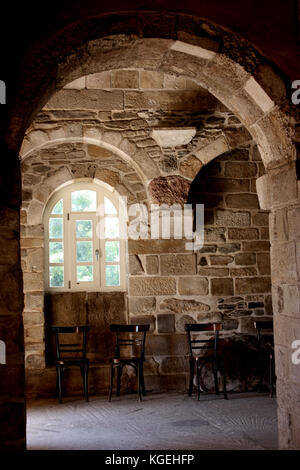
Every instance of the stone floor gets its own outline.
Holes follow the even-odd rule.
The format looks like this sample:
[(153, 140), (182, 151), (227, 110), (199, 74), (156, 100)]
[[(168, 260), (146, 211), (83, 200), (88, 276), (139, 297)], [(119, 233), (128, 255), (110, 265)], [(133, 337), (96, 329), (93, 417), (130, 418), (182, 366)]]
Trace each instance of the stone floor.
[(193, 397), (176, 393), (166, 393), (164, 394), (150, 394), (140, 403), (135, 395), (115, 397), (110, 404), (105, 397), (91, 397), (89, 404), (81, 399), (65, 398), (61, 405), (55, 400), (37, 400), (27, 403), (27, 447), (31, 450), (131, 450), (135, 449), (168, 450), (237, 449), (242, 450), (277, 449), (277, 431), (276, 400), (262, 394), (230, 394), (228, 401), (214, 395), (202, 395), (200, 403)]

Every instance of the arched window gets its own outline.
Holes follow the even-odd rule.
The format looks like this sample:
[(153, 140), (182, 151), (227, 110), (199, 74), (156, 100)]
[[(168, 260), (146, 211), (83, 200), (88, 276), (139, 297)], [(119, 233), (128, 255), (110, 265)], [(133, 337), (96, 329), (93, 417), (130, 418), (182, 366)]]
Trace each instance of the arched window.
[(94, 183), (79, 182), (71, 184), (62, 188), (52, 195), (46, 207), (44, 215), (45, 237), (45, 287), (46, 291), (103, 290), (125, 290), (125, 219), (121, 201), (114, 191), (109, 190), (107, 185)]

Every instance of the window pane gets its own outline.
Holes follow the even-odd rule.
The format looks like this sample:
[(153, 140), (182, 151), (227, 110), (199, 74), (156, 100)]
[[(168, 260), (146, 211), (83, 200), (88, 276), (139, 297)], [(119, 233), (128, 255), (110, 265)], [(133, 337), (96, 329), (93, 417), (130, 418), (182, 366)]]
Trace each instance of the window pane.
[(76, 223), (76, 238), (92, 238), (92, 221), (90, 220), (77, 220)]
[(120, 266), (118, 265), (108, 265), (110, 266), (106, 266), (106, 286), (119, 286), (120, 284)]
[(105, 214), (108, 214), (113, 215), (117, 214), (117, 211), (113, 203), (106, 197), (104, 197), (104, 206)]
[(87, 211), (96, 211), (96, 193), (95, 191), (85, 190), (82, 190), (78, 191), (72, 192), (72, 211), (78, 212)]
[(63, 199), (60, 199), (54, 207), (52, 211), (52, 214), (63, 214)]
[(105, 220), (105, 238), (115, 238), (119, 237), (119, 221), (117, 217), (106, 217)]
[(50, 266), (49, 271), (50, 287), (63, 287), (64, 285), (64, 270), (63, 266)]
[(93, 280), (93, 270), (92, 266), (77, 266), (77, 282), (92, 282)]
[(61, 218), (50, 218), (49, 221), (49, 238), (63, 238), (63, 219)]
[(83, 241), (81, 242), (76, 242), (77, 250), (77, 256), (76, 258), (77, 262), (88, 262), (92, 261), (92, 242)]
[(109, 242), (105, 242), (105, 255), (106, 261), (112, 262), (115, 261), (119, 261), (120, 259), (120, 245), (118, 241), (107, 241)]
[(63, 242), (50, 242), (49, 245), (49, 262), (52, 263), (63, 263), (64, 261)]

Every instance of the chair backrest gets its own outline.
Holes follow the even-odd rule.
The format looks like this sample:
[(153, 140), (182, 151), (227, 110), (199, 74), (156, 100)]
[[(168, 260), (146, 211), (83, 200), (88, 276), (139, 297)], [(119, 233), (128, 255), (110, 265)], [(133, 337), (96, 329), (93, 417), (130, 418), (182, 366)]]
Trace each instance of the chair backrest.
[(116, 340), (115, 357), (120, 358), (123, 351), (130, 349), (130, 352), (133, 357), (138, 357), (144, 360), (145, 343), (147, 331), (151, 328), (149, 324), (136, 325), (136, 324), (131, 325), (119, 324), (110, 324), (110, 330), (116, 334)]
[[(218, 352), (219, 331), (222, 329), (222, 323), (218, 322), (212, 322), (214, 323), (189, 324), (185, 324), (185, 329), (187, 333), (188, 339), (189, 344), (190, 356), (194, 356), (198, 352), (198, 355), (201, 350), (212, 350), (215, 356), (217, 356)], [(192, 335), (193, 333), (195, 334), (203, 332), (208, 332), (211, 331), (214, 333), (213, 338), (194, 339)]]
[[(63, 359), (64, 353), (71, 353), (73, 358), (86, 359), (87, 332), (89, 331), (89, 325), (82, 325), (80, 326), (53, 326), (52, 331), (54, 332), (56, 344), (56, 359), (58, 360)], [(65, 335), (67, 334), (72, 334), (72, 338), (75, 334), (76, 342), (62, 343), (60, 335)]]
[(254, 327), (256, 328), (258, 341), (261, 342), (263, 336), (265, 335), (270, 337), (273, 336), (273, 320), (256, 320), (254, 323)]

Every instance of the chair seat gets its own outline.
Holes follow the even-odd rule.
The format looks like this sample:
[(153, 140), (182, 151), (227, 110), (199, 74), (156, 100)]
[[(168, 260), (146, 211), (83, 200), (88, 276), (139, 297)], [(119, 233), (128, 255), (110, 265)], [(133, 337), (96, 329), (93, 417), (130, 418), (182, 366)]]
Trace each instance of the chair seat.
[(195, 362), (195, 361), (199, 362), (202, 361), (206, 361), (210, 360), (217, 361), (220, 359), (218, 358), (217, 358), (213, 355), (205, 355), (207, 356), (200, 355), (196, 355), (191, 357), (190, 356), (190, 361)]
[(127, 362), (129, 363), (130, 362), (138, 363), (140, 360), (140, 358), (136, 357), (124, 357), (120, 358), (111, 358), (111, 362), (114, 362), (115, 364)]
[(58, 360), (56, 360), (56, 364), (65, 365), (76, 365), (80, 364), (89, 363), (89, 359), (85, 358), (79, 358), (65, 357), (67, 358), (62, 358)]

